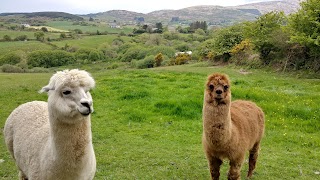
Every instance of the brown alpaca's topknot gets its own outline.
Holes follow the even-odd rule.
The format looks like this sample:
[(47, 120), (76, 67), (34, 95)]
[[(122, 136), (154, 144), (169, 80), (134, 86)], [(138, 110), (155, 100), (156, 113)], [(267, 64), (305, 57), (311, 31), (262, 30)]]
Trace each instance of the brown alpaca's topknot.
[(216, 85), (220, 84), (222, 85), (226, 85), (230, 86), (230, 82), (229, 78), (226, 74), (218, 73), (214, 73), (211, 75), (209, 75), (207, 81), (206, 85), (208, 88), (210, 84)]

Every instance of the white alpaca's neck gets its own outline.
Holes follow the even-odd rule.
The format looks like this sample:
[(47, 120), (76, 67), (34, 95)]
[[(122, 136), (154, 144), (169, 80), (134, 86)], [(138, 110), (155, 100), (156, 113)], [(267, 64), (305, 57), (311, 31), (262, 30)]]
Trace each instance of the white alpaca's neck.
[[(94, 154), (92, 143), (92, 138), (90, 116), (87, 116), (86, 119), (80, 119), (77, 123), (71, 124), (64, 123), (56, 119), (50, 119), (50, 133), (46, 148), (47, 148), (44, 152), (42, 159), (44, 160), (45, 164), (42, 164), (49, 169), (59, 172), (61, 174), (61, 178), (66, 178), (63, 176), (69, 172), (69, 177), (77, 177), (81, 171), (83, 173), (83, 169), (90, 168), (96, 165), (91, 162), (91, 158)], [(54, 157), (54, 159), (44, 159), (47, 157)], [(74, 121), (77, 121), (75, 118)], [(71, 172), (74, 174), (70, 174)]]
[(51, 130), (50, 134), (51, 140), (58, 157), (69, 159), (69, 161), (78, 160), (80, 160), (84, 154), (85, 151), (88, 146), (91, 145), (92, 138), (91, 131), (91, 124), (89, 116), (85, 119), (77, 120), (80, 121), (74, 124), (69, 124), (61, 122), (58, 120), (53, 121), (55, 122), (51, 122)]
[(232, 127), (231, 120), (230, 107), (230, 103), (227, 103), (227, 104), (215, 106), (212, 104), (205, 104), (204, 107), (203, 111), (204, 127), (204, 133), (206, 133), (208, 138), (209, 137), (210, 137), (209, 141), (216, 146), (222, 146), (228, 144), (229, 141), (231, 137), (231, 125)]

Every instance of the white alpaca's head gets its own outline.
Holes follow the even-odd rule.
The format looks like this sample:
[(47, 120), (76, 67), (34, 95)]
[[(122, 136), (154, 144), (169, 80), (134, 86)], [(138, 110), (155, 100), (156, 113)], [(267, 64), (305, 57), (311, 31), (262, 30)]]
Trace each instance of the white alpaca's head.
[(95, 86), (95, 81), (88, 72), (82, 70), (75, 69), (69, 70), (59, 71), (51, 77), (48, 85), (43, 87), (39, 92), (48, 92), (48, 104), (50, 116), (55, 119), (57, 119), (66, 123), (78, 123), (74, 121), (78, 121), (82, 119), (86, 119), (85, 117), (89, 115), (93, 112), (93, 101), (91, 95), (89, 91)]

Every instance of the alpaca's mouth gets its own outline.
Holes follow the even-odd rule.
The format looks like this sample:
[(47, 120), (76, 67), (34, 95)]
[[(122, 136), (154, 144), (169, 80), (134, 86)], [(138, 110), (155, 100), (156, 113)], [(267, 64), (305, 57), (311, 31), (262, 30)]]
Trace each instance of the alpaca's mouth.
[(216, 97), (215, 99), (218, 105), (222, 104), (226, 104), (222, 97)]

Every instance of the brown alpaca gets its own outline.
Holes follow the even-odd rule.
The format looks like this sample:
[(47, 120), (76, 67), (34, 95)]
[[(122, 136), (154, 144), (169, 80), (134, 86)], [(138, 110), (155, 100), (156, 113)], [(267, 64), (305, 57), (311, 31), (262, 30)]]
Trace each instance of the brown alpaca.
[(203, 115), (203, 143), (204, 149), (208, 162), (212, 179), (219, 179), (220, 173), (220, 166), (225, 158), (229, 159), (230, 163), (230, 167), (228, 175), (228, 179), (233, 180), (239, 180), (241, 168), (245, 158), (246, 152), (249, 151), (249, 170), (247, 176), (249, 178), (251, 177), (256, 164), (259, 151), (260, 142), (264, 132), (264, 114), (262, 110), (252, 102), (239, 100), (231, 103), (231, 99), (230, 82), (227, 76), (223, 74), (215, 73), (208, 77), (204, 94)]

